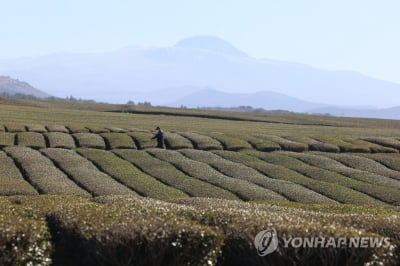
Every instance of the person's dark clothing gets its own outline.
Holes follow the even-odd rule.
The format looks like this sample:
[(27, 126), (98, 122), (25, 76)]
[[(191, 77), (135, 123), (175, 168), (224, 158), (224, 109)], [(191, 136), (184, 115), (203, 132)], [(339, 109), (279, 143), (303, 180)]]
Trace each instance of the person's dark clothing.
[(157, 141), (157, 148), (164, 148), (164, 134), (162, 130), (158, 130), (156, 134), (152, 139), (155, 139), (156, 137)]

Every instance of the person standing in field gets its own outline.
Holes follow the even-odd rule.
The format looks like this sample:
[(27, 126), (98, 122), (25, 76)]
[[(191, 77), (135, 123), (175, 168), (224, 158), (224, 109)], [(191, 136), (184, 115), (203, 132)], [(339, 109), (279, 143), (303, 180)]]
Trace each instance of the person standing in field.
[(157, 131), (155, 135), (152, 139), (157, 139), (157, 148), (162, 148), (163, 150), (164, 146), (164, 134), (160, 127), (157, 127), (156, 129)]

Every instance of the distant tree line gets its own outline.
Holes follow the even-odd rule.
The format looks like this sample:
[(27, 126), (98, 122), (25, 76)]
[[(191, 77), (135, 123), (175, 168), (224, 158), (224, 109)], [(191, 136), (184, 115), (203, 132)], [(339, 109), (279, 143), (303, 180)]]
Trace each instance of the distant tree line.
[(16, 93), (1, 92), (0, 95), (0, 97), (7, 98), (21, 99), (34, 100), (47, 100), (60, 101), (77, 102), (81, 102), (96, 103), (96, 101), (95, 100), (87, 99), (77, 98), (73, 96), (68, 96), (65, 98), (56, 97), (52, 96), (50, 97), (42, 98), (32, 95), (28, 94)]

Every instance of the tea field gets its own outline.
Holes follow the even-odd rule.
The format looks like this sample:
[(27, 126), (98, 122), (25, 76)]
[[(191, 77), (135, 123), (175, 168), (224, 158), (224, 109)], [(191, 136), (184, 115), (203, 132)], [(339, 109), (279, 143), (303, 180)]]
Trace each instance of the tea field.
[[(0, 99), (0, 265), (216, 265), (398, 265), (400, 253), (400, 121), (388, 120), (343, 118), (297, 114), (259, 114), (103, 104)], [(253, 242), (258, 232), (270, 228), (276, 229), (278, 236), (353, 237), (389, 237), (390, 247), (348, 248), (325, 248), (319, 249), (278, 247), (277, 251), (264, 257), (258, 255)], [(165, 131), (165, 149), (157, 149), (153, 136), (156, 125)]]

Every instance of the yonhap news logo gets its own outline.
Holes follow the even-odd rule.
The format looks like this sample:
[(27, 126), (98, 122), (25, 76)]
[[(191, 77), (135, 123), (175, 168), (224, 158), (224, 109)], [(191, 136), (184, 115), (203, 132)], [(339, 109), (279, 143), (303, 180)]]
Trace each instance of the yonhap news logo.
[(277, 249), (278, 245), (278, 240), (277, 233), (275, 229), (271, 229), (273, 230), (264, 230), (259, 232), (256, 236), (254, 240), (254, 244), (256, 248), (257, 252), (259, 256), (265, 256), (273, 252)]
[[(279, 244), (284, 248), (390, 248), (392, 245), (388, 237), (313, 237), (300, 237), (286, 236), (281, 238), (282, 242)], [(262, 230), (255, 236), (254, 245), (259, 256), (265, 256), (277, 250), (279, 243), (277, 232), (275, 229)]]

